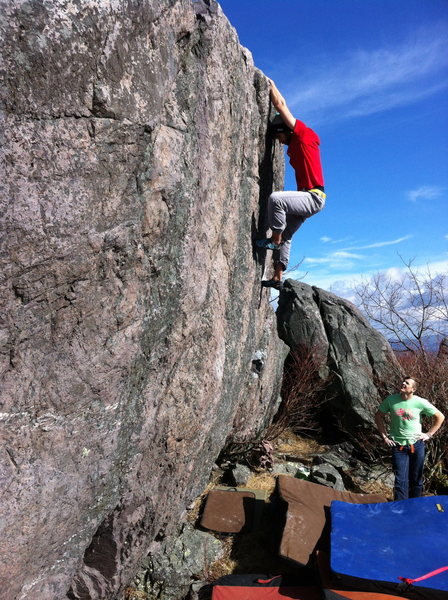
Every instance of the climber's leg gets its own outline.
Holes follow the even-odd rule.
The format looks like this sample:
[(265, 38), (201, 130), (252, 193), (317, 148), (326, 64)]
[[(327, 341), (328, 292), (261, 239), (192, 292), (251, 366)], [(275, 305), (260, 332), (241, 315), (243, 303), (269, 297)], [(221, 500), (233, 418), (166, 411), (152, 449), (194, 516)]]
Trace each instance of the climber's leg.
[(279, 288), (278, 283), (282, 281), (283, 273), (288, 265), (290, 254), (292, 237), (306, 219), (320, 211), (325, 204), (325, 200), (316, 194), (304, 191), (300, 192), (275, 192), (270, 195), (268, 202), (268, 222), (272, 232), (272, 236), (271, 240), (264, 240), (261, 242), (266, 242), (270, 241), (274, 244), (280, 247), (274, 250), (274, 275), (271, 280), (262, 282), (263, 287), (274, 287)]

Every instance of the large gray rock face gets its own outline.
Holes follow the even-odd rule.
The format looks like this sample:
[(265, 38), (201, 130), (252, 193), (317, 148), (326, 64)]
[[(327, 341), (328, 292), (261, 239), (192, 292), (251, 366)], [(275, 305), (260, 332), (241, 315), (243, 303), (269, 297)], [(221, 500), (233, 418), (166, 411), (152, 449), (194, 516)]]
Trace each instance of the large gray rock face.
[(309, 349), (315, 357), (315, 364), (319, 367), (321, 379), (328, 380), (331, 399), (326, 407), (330, 426), (354, 433), (357, 427), (368, 427), (373, 425), (373, 414), (381, 400), (375, 382), (386, 381), (401, 371), (390, 346), (381, 334), (372, 327), (356, 307), (349, 302), (331, 293), (298, 281), (287, 280), (280, 295), (277, 313), (279, 336), (293, 349)]
[(268, 85), (215, 3), (180, 0), (93, 0), (89, 2), (0, 1), (0, 29), (3, 42), (1, 122), (2, 142), (1, 351), (1, 468), (0, 597), (4, 600), (58, 600), (64, 598), (115, 598), (134, 575), (142, 558), (180, 523), (185, 509), (203, 488), (212, 465), (228, 437), (242, 440), (257, 434), (270, 419), (278, 393), (284, 347), (275, 334), (275, 317), (259, 287), (261, 268), (254, 258), (251, 241), (263, 201), (283, 169), (280, 154), (273, 157), (265, 138), (269, 107)]

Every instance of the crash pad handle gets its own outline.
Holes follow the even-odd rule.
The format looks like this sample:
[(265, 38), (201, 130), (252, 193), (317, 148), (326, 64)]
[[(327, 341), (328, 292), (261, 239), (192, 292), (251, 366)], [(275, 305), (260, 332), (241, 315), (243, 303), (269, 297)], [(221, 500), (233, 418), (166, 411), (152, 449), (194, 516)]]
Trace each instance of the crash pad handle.
[(418, 578), (413, 579), (401, 577), (397, 578), (409, 585), (429, 578), (439, 574), (444, 571), (448, 570), (448, 566), (445, 566), (430, 572)]
[(269, 583), (282, 576), (280, 575), (278, 575), (266, 580), (262, 579), (259, 579), (258, 578), (257, 583)]

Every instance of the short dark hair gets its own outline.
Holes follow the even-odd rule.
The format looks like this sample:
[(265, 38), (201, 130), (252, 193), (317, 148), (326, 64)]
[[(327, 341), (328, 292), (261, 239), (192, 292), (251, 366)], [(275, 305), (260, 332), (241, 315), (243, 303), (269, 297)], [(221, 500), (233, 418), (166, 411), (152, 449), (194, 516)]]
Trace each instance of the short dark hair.
[(274, 136), (280, 133), (288, 133), (292, 131), (284, 122), (280, 114), (276, 114), (272, 120), (269, 125), (269, 130), (271, 135)]
[(408, 375), (404, 377), (404, 380), (410, 379), (414, 381), (414, 390), (416, 389), (419, 383), (418, 378), (417, 380), (414, 376)]

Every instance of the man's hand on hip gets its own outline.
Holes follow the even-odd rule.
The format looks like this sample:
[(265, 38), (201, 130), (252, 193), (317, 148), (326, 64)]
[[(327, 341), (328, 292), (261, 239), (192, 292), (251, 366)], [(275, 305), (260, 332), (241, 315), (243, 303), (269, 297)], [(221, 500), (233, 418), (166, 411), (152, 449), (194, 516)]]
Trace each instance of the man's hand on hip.
[(395, 441), (390, 438), (386, 436), (384, 436), (383, 439), (387, 446), (392, 447), (397, 445)]

